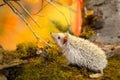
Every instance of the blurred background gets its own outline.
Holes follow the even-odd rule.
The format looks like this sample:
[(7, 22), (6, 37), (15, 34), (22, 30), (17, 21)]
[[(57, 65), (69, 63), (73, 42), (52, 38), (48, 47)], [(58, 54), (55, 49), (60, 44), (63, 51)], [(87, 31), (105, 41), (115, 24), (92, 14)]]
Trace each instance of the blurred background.
[[(17, 44), (21, 43), (25, 41), (31, 41), (35, 42), (36, 40), (36, 39), (31, 32), (27, 27), (23, 21), (15, 14), (14, 15), (13, 11), (6, 5), (0, 7), (0, 44), (6, 49), (10, 50), (15, 49), (16, 45)], [(44, 3), (43, 5), (47, 5), (47, 6), (42, 9), (42, 4), (42, 0), (21, 0), (22, 3), (28, 11), (32, 14), (33, 14), (33, 16), (41, 26), (41, 28), (39, 28), (29, 19), (27, 15), (25, 15), (25, 16), (32, 26), (34, 30), (35, 30), (38, 35), (47, 40), (51, 38), (50, 37), (49, 33), (52, 32), (57, 32), (59, 31), (55, 28), (54, 24), (51, 23), (51, 20), (55, 20), (63, 24), (63, 25), (67, 25), (67, 24), (63, 16), (52, 6), (48, 4), (44, 1)], [(64, 13), (68, 19), (69, 21), (70, 19), (70, 14), (69, 10), (61, 6), (57, 5)], [(72, 5), (72, 0), (58, 0), (61, 2), (67, 5)], [(15, 3), (16, 8), (17, 6), (19, 10), (24, 14), (26, 14), (20, 9), (19, 8)], [(41, 8), (42, 10), (41, 9), (40, 13), (36, 14)], [(2, 2), (4, 1), (0, 0), (0, 4), (4, 3)], [(13, 3), (14, 5), (14, 2)], [(35, 14), (37, 15), (34, 15)]]

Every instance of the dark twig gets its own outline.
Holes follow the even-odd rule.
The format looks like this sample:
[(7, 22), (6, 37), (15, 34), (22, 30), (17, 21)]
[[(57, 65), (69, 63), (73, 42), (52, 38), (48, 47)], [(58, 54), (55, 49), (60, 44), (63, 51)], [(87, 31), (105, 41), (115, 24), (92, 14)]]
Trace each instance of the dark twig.
[(2, 3), (4, 4), (0, 4), (0, 7), (5, 5), (7, 4)]
[(44, 8), (49, 4), (47, 4), (43, 5), (44, 4), (44, 0), (42, 0), (42, 9), (41, 7), (40, 10), (33, 15), (35, 15), (39, 14), (43, 9)]
[(39, 25), (36, 20), (32, 17), (28, 10), (19, 2), (21, 1), (15, 1), (27, 14), (34, 22), (38, 27), (40, 27), (40, 23)]

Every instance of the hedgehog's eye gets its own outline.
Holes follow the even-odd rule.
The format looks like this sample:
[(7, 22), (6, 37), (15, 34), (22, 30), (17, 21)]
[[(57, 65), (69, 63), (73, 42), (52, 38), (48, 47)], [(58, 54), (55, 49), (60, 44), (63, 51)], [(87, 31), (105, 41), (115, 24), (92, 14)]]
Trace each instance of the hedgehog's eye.
[(60, 36), (58, 36), (58, 39), (60, 39)]

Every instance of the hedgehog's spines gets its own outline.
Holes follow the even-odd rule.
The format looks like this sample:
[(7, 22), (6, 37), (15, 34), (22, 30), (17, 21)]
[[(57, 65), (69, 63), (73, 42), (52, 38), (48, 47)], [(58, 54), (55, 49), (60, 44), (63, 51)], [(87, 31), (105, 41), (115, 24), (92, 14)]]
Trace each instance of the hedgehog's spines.
[[(56, 42), (61, 48), (64, 55), (67, 58), (68, 62), (69, 62), (73, 64), (77, 64), (79, 66), (83, 66), (89, 69), (96, 71), (100, 71), (100, 73), (98, 73), (90, 75), (91, 78), (95, 78), (99, 77), (103, 75), (103, 70), (106, 66), (107, 65), (107, 61), (105, 53), (103, 50), (94, 44), (87, 40), (73, 36), (67, 33), (68, 34), (60, 33), (55, 33), (55, 35), (53, 35), (53, 37)], [(64, 45), (63, 42), (61, 41), (63, 41), (62, 37), (63, 39), (66, 35), (67, 37), (67, 41)], [(62, 38), (60, 39), (56, 38), (56, 36), (60, 36)]]

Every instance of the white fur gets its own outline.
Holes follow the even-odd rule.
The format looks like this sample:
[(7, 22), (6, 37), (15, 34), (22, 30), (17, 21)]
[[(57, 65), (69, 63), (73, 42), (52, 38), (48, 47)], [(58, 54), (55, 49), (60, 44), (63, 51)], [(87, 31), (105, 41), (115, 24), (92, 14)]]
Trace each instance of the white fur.
[[(64, 55), (68, 60), (69, 62), (73, 64), (77, 64), (79, 66), (83, 66), (95, 71), (101, 71), (106, 67), (107, 63), (106, 55), (105, 54), (103, 50), (89, 41), (84, 39), (73, 36), (69, 34), (59, 33), (53, 33), (56, 35), (54, 36), (53, 37), (56, 42), (61, 48)], [(66, 35), (67, 37), (67, 41), (64, 45), (63, 43), (63, 41), (62, 43), (63, 39)], [(60, 40), (56, 37), (60, 36), (61, 38)]]

